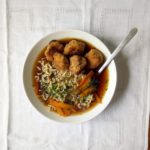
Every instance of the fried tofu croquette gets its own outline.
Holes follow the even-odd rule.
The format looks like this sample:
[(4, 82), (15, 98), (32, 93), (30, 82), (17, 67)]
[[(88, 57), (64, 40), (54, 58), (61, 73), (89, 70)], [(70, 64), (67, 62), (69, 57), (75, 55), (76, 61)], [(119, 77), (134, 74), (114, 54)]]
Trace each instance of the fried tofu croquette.
[(73, 55), (77, 54), (78, 55), (83, 54), (85, 47), (85, 43), (80, 41), (75, 40), (71, 40), (68, 44), (67, 43), (64, 49), (64, 54), (67, 55)]
[(64, 49), (63, 43), (62, 45), (59, 41), (53, 40), (55, 41), (51, 41), (48, 45), (46, 50), (44, 54), (45, 54), (47, 60), (52, 62), (53, 60), (53, 56), (55, 52), (59, 52), (62, 53)]
[(103, 52), (98, 51), (100, 50), (95, 49), (91, 49), (88, 53), (86, 53), (85, 57), (86, 57), (88, 64), (88, 68), (93, 69), (98, 68), (96, 67), (101, 66), (104, 61), (104, 57), (102, 53)]
[(72, 73), (77, 74), (81, 72), (87, 64), (87, 62), (85, 58), (77, 55), (72, 55), (74, 56), (70, 57), (70, 65), (69, 69)]
[(62, 54), (57, 52), (55, 54), (54, 52), (53, 59), (53, 63), (56, 69), (58, 70), (62, 70), (63, 71), (68, 69), (69, 67), (69, 62), (67, 58), (65, 58), (67, 57)]

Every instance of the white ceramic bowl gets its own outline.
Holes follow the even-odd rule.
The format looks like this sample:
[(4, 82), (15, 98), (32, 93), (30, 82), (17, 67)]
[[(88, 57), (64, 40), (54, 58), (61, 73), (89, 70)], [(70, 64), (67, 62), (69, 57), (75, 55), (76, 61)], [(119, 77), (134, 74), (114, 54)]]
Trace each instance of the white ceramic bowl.
[(57, 114), (53, 112), (50, 112), (49, 109), (40, 102), (34, 92), (32, 85), (32, 68), (35, 60), (39, 53), (49, 42), (50, 41), (56, 39), (71, 38), (75, 38), (80, 39), (84, 41), (86, 41), (102, 51), (106, 57), (106, 58), (110, 56), (110, 53), (108, 49), (105, 45), (104, 43), (94, 36), (88, 33), (82, 31), (76, 30), (62, 30), (64, 31), (60, 31), (50, 34), (43, 38), (32, 48), (27, 57), (24, 65), (23, 76), (24, 87), (29, 100), (32, 104), (38, 111), (49, 119), (61, 122), (80, 123), (87, 121), (91, 119), (99, 114), (107, 107), (111, 100), (114, 94), (116, 86), (117, 78), (116, 67), (114, 62), (113, 60), (109, 66), (109, 82), (108, 89), (104, 95), (102, 104), (99, 104), (89, 111), (80, 115), (71, 116), (67, 117), (62, 117)]

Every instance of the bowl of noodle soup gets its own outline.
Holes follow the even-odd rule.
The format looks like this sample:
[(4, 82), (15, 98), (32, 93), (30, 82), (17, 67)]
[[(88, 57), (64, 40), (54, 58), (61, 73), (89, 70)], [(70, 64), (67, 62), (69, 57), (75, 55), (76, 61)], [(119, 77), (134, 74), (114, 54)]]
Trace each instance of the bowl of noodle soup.
[(111, 55), (109, 50), (104, 43), (94, 36), (88, 33), (82, 31), (76, 30), (65, 30), (52, 33), (46, 36), (36, 43), (30, 51), (27, 57), (24, 65), (23, 74), (23, 78), (24, 88), (28, 98), (32, 105), (42, 114), (48, 118), (52, 120), (60, 122), (81, 123), (89, 120), (93, 118), (99, 114), (107, 107), (111, 100), (114, 94), (116, 86), (117, 80), (117, 76), (116, 67), (114, 61), (99, 75), (98, 70), (108, 57)]

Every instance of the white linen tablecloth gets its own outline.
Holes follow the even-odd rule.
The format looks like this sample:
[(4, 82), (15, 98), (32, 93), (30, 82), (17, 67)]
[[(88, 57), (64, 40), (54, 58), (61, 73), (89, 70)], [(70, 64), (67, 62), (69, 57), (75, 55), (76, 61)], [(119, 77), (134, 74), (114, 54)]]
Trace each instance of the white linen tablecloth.
[[(33, 0), (0, 0), (0, 80), (1, 78), (0, 87), (0, 150), (88, 150), (147, 150), (147, 140), (149, 113), (150, 85), (150, 0), (119, 0)], [(57, 30), (66, 29), (80, 29), (92, 33), (101, 39), (108, 47), (112, 51), (126, 34), (134, 26), (139, 29), (138, 34), (124, 50), (120, 54), (116, 59), (116, 63), (118, 72), (118, 78), (117, 89), (112, 101), (105, 111), (100, 115), (92, 120), (82, 124), (62, 124), (51, 121), (45, 118), (38, 113), (29, 102), (24, 91), (22, 81), (22, 72), (25, 59), (30, 49), (39, 39), (48, 34)]]

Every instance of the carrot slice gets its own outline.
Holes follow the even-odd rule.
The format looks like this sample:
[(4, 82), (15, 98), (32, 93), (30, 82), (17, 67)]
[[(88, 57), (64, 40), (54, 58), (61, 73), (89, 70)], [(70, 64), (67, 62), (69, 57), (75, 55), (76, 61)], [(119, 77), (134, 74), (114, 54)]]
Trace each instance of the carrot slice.
[(80, 81), (79, 87), (83, 87), (94, 75), (94, 72), (92, 71), (90, 71), (81, 82)]
[(64, 116), (68, 116), (76, 112), (77, 111), (73, 108), (69, 109), (62, 109), (64, 114)]
[(94, 96), (97, 102), (102, 103), (102, 101), (99, 96), (95, 93), (94, 92)]
[(66, 109), (73, 108), (73, 106), (65, 103), (63, 102), (59, 102), (54, 99), (48, 99), (48, 104), (49, 104), (57, 108), (57, 107)]
[(86, 78), (82, 79), (78, 87), (75, 91), (75, 92), (73, 93), (78, 94), (83, 90), (87, 88), (89, 86), (93, 76), (94, 76), (94, 72), (92, 71), (91, 71), (84, 77)]
[(92, 85), (91, 87), (89, 87), (83, 91), (79, 94), (80, 97), (84, 97), (92, 93), (95, 89)]
[(62, 116), (64, 116), (65, 115), (61, 108), (56, 108), (57, 113)]
[(72, 109), (63, 109), (64, 116), (68, 116), (72, 113), (71, 110)]

